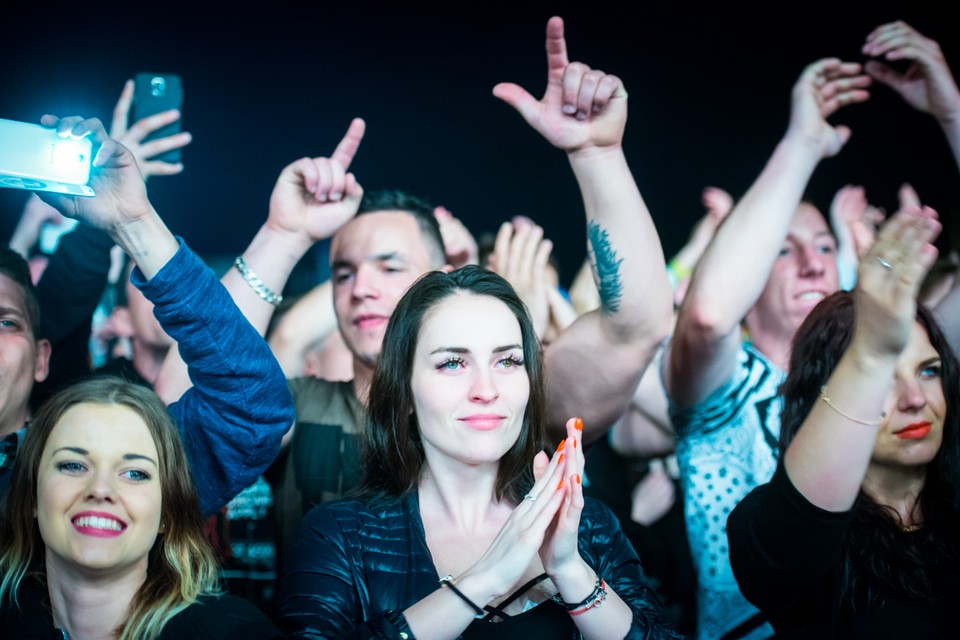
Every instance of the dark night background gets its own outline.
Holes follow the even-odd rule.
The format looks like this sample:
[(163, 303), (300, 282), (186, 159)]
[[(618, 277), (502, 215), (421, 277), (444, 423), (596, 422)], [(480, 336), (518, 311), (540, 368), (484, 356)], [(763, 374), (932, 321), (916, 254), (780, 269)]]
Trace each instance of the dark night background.
[[(271, 187), (283, 166), (304, 155), (329, 155), (354, 115), (367, 119), (367, 134), (352, 168), (365, 188), (401, 188), (448, 207), (477, 235), (519, 212), (535, 218), (555, 242), (568, 280), (584, 256), (585, 239), (582, 204), (564, 155), (539, 138), (512, 109), (492, 97), (491, 89), (499, 81), (515, 81), (540, 96), (545, 83), (544, 29), (549, 15), (564, 16), (570, 57), (622, 77), (631, 96), (625, 148), (630, 164), (656, 222), (668, 257), (682, 245), (692, 224), (701, 215), (700, 192), (705, 185), (722, 186), (739, 197), (760, 170), (787, 125), (790, 88), (805, 64), (826, 55), (861, 61), (859, 47), (873, 26), (901, 17), (940, 42), (955, 71), (960, 68), (960, 48), (945, 3), (871, 3), (860, 8), (840, 2), (770, 3), (761, 9), (742, 3), (648, 5), (597, 2), (528, 4), (452, 3), (446, 4), (294, 3), (281, 0), (224, 5), (152, 3), (33, 4), (4, 8), (3, 69), (0, 73), (0, 117), (35, 122), (42, 113), (98, 115), (107, 121), (124, 80), (141, 70), (180, 73), (184, 83), (183, 124), (195, 140), (184, 152), (185, 174), (150, 181), (151, 198), (170, 227), (203, 255), (236, 255), (264, 221)], [(824, 212), (834, 191), (845, 183), (863, 184), (871, 201), (892, 211), (900, 182), (910, 181), (949, 225), (958, 210), (957, 170), (934, 119), (913, 110), (884, 86), (877, 88), (871, 102), (842, 110), (833, 120), (851, 125), (855, 134), (841, 155), (820, 165), (809, 192)], [(9, 238), (24, 194), (0, 188), (0, 230)]]

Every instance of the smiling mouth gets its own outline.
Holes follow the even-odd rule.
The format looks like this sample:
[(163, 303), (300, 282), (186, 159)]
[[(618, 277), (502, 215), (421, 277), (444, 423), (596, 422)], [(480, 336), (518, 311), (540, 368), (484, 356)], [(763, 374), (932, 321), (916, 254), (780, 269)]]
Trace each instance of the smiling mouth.
[(354, 321), (355, 326), (361, 329), (367, 329), (377, 327), (387, 322), (388, 318), (377, 315), (358, 316)]
[(796, 297), (800, 300), (808, 301), (813, 300), (822, 300), (825, 296), (824, 292), (816, 291), (809, 291), (801, 294)]
[(119, 535), (125, 530), (126, 525), (116, 519), (97, 516), (81, 516), (72, 520), (73, 525), (81, 534), (97, 537), (111, 537)]

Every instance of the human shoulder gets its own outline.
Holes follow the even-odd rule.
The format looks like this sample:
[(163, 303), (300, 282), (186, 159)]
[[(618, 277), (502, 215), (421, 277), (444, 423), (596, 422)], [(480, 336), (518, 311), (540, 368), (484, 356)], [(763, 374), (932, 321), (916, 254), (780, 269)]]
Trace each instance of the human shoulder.
[(171, 640), (185, 638), (204, 640), (280, 640), (287, 637), (270, 620), (263, 612), (250, 602), (240, 597), (225, 594), (218, 596), (203, 596), (172, 619), (164, 628), (160, 636), (160, 640)]
[(352, 381), (331, 381), (313, 377), (299, 377), (288, 380), (288, 386), (294, 398), (298, 416), (304, 411), (315, 413), (338, 409), (349, 409), (360, 405), (353, 390)]

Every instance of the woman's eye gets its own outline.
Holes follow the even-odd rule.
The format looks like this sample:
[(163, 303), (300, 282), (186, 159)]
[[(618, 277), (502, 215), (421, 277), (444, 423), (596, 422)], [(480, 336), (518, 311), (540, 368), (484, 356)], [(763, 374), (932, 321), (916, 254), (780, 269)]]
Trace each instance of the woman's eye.
[(464, 364), (463, 360), (452, 358), (443, 361), (436, 366), (437, 370), (445, 370), (452, 371), (459, 370)]
[(524, 363), (522, 359), (512, 356), (511, 357), (500, 359), (499, 364), (506, 368), (518, 367), (522, 367)]
[(929, 365), (923, 368), (920, 372), (921, 377), (928, 379), (933, 378), (939, 378), (941, 374), (941, 364), (935, 364), (933, 365)]
[(123, 475), (128, 478), (132, 480), (141, 482), (146, 481), (151, 479), (151, 475), (142, 470), (135, 469), (125, 471)]
[(82, 472), (86, 470), (85, 466), (78, 462), (72, 461), (64, 461), (56, 464), (56, 469), (63, 472), (72, 473), (78, 473)]

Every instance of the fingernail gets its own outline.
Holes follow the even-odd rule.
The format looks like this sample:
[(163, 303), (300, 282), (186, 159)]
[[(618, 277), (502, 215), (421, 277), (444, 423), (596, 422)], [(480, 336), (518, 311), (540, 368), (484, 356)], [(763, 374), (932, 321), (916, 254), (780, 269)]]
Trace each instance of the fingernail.
[(575, 479), (578, 485), (581, 484), (581, 478), (579, 474), (576, 474)]
[(561, 479), (558, 484), (557, 489), (558, 490), (562, 489), (564, 485), (564, 481), (561, 477)]
[(576, 107), (573, 105), (563, 105), (562, 108), (562, 112), (569, 115), (576, 113)]
[(578, 418), (575, 419), (575, 423), (574, 425), (576, 430), (578, 431), (582, 431), (583, 429), (583, 423), (582, 419), (578, 417)]
[(564, 455), (562, 452), (559, 456), (558, 460), (558, 464), (562, 463), (564, 459)]
[(577, 449), (577, 441), (575, 438), (573, 441), (573, 448)]
[(566, 440), (563, 440), (559, 445), (556, 451), (559, 452), (563, 450), (565, 448)]

